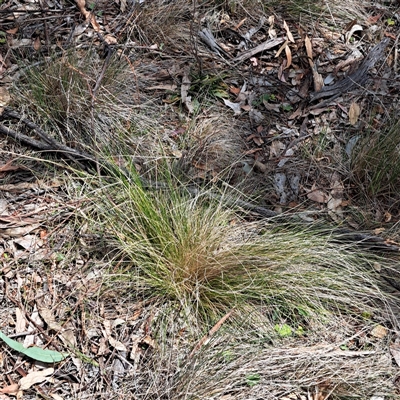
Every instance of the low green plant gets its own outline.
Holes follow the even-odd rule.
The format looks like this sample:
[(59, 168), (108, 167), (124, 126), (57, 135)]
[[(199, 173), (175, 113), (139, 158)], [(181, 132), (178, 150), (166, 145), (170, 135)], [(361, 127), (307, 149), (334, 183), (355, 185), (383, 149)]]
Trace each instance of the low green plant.
[(281, 338), (282, 336), (282, 338), (291, 336), (293, 334), (293, 330), (290, 326), (286, 324), (281, 324), (283, 325), (276, 324), (274, 327), (274, 329)]
[(256, 385), (260, 382), (260, 375), (257, 373), (253, 373), (255, 374), (250, 374), (246, 376), (246, 384), (251, 387), (255, 386)]

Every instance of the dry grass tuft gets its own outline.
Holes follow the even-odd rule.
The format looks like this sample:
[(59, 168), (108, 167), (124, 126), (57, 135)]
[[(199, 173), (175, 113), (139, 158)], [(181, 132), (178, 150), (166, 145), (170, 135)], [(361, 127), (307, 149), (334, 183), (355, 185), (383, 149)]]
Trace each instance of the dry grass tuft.
[[(240, 313), (250, 305), (261, 320), (286, 319), (294, 324), (308, 324), (313, 320), (325, 319), (332, 313), (341, 313), (359, 318), (366, 313), (377, 316), (385, 298), (379, 288), (372, 265), (376, 260), (385, 264), (389, 262), (359, 250), (355, 246), (331, 241), (330, 232), (311, 226), (246, 222), (237, 218), (232, 210), (224, 206), (224, 193), (219, 201), (210, 201), (205, 188), (192, 198), (167, 169), (157, 173), (157, 181), (143, 184), (136, 174), (134, 166), (130, 165), (110, 180), (99, 182), (97, 191), (88, 193), (88, 197), (93, 198), (92, 211), (88, 211), (89, 219), (96, 229), (103, 229), (110, 237), (109, 242), (120, 254), (116, 261), (120, 271), (131, 281), (131, 290), (141, 295), (165, 299), (175, 302), (184, 312), (185, 318), (195, 319), (194, 330), (201, 330), (234, 308)], [(259, 308), (262, 304), (263, 308), (261, 315)], [(125, 175), (128, 169), (130, 176)]]
[(387, 199), (398, 200), (398, 188), (400, 181), (400, 166), (398, 162), (400, 151), (400, 124), (397, 118), (393, 117), (388, 123), (383, 131), (370, 131), (365, 138), (360, 138), (360, 143), (356, 148), (353, 154), (352, 171), (353, 176), (359, 187), (363, 189), (366, 195), (373, 198), (385, 197)]
[(197, 118), (186, 134), (185, 145), (186, 149), (183, 156), (179, 161), (178, 167), (189, 176), (192, 178), (209, 179), (216, 181), (220, 179), (228, 180), (241, 173), (241, 168), (240, 160), (242, 159), (243, 147), (243, 138), (240, 134), (238, 127), (233, 126), (224, 115), (220, 114), (217, 117)]

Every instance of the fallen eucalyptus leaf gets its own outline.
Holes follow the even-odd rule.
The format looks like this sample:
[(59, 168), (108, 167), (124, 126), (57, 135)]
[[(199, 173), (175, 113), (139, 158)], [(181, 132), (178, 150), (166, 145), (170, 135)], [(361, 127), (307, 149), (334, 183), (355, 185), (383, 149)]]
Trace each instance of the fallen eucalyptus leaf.
[(0, 339), (2, 340), (9, 346), (16, 351), (30, 358), (43, 362), (48, 363), (52, 363), (59, 362), (65, 359), (68, 355), (68, 354), (46, 349), (42, 349), (38, 347), (32, 347), (26, 348), (20, 343), (12, 339), (7, 336), (0, 330)]
[(54, 372), (54, 368), (49, 368), (39, 371), (35, 371), (31, 372), (27, 375), (26, 376), (21, 378), (19, 382), (21, 391), (22, 390), (26, 390), (30, 388), (32, 386), (37, 383), (42, 383), (40, 382), (46, 381), (48, 376), (53, 374)]

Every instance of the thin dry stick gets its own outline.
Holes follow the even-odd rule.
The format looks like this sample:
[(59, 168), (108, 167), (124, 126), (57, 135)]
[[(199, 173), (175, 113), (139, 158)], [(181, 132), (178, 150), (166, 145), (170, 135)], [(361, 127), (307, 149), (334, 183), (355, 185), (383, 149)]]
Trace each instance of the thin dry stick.
[(225, 321), (233, 314), (234, 310), (231, 310), (218, 321), (208, 333), (207, 335), (206, 335), (202, 338), (200, 340), (196, 345), (190, 354), (189, 357), (190, 358), (205, 344), (208, 342), (212, 335), (214, 335), (220, 328)]

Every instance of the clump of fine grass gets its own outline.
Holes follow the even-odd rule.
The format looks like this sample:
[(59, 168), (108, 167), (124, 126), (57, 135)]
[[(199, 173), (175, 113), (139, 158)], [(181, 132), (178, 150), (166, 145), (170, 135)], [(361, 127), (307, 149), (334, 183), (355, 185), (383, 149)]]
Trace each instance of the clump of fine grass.
[(261, 305), (263, 319), (288, 318), (292, 321), (306, 321), (313, 318), (329, 318), (330, 313), (342, 313), (360, 317), (365, 311), (371, 315), (378, 311), (376, 305), (384, 299), (374, 280), (371, 264), (374, 258), (349, 246), (331, 242), (328, 234), (313, 227), (266, 223), (250, 223), (237, 217), (233, 211), (224, 206), (224, 193), (219, 201), (211, 200), (206, 191), (191, 191), (181, 187), (171, 174), (158, 174), (159, 181), (145, 184), (140, 180), (133, 167), (128, 164), (123, 171), (117, 168), (112, 181), (102, 182), (102, 188), (96, 192), (95, 209), (99, 221), (110, 236), (110, 241), (119, 251), (119, 269), (128, 275), (131, 282), (131, 291), (175, 302), (189, 315), (207, 325), (233, 308), (240, 311), (252, 306), (257, 313)]
[(130, 104), (125, 101), (134, 89), (128, 86), (129, 81), (135, 81), (132, 77), (128, 79), (131, 73), (127, 62), (115, 55), (103, 58), (94, 50), (70, 50), (41, 59), (37, 65), (26, 68), (22, 79), (13, 89), (14, 98), (18, 100), (15, 105), (30, 104), (26, 114), (48, 132), (54, 135), (56, 139), (72, 147), (95, 149), (99, 151), (120, 139), (119, 133), (124, 131), (128, 125), (134, 130), (134, 124), (131, 120), (131, 113)]
[(388, 123), (386, 128), (382, 131), (368, 132), (365, 138), (360, 140), (361, 143), (356, 147), (353, 153), (353, 159), (351, 167), (353, 178), (364, 194), (371, 198), (384, 198), (393, 200), (399, 200), (398, 191), (400, 180), (400, 165), (398, 161), (400, 154), (400, 123), (397, 118), (392, 118)]
[(283, 0), (278, 1), (274, 0), (270, 0), (267, 4), (270, 8), (287, 18), (299, 18), (302, 24), (319, 21), (331, 26), (337, 27), (344, 23), (356, 18), (361, 19), (366, 17), (368, 13), (364, 5), (359, 2), (352, 0), (344, 2), (343, 0), (338, 0), (326, 2), (327, 1), (297, 0)]

